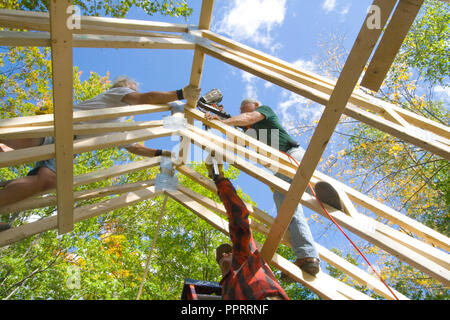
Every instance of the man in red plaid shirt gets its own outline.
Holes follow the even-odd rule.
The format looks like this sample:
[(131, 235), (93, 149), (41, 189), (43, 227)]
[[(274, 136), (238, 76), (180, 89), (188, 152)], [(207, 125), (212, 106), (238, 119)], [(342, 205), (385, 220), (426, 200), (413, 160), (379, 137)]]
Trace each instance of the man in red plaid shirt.
[[(269, 266), (265, 263), (255, 245), (249, 223), (248, 217), (249, 213), (244, 203), (238, 196), (231, 182), (223, 176), (222, 170), (219, 170), (219, 175), (214, 178), (217, 188), (218, 194), (224, 205), (228, 214), (229, 220), (229, 231), (231, 240), (233, 245), (223, 244), (216, 249), (216, 259), (221, 269), (223, 277), (220, 283), (222, 287), (222, 295), (223, 299), (237, 300), (289, 300), (289, 298), (279, 284)], [(212, 167), (207, 165), (212, 178)]]

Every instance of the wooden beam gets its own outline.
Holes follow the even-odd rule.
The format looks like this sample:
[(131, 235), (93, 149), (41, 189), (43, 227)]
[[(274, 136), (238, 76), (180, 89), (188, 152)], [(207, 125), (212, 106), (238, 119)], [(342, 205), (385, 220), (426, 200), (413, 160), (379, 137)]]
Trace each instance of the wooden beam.
[[(163, 126), (163, 120), (155, 120), (153, 121), (145, 121), (115, 122), (100, 123), (86, 124), (75, 124), (73, 127), (73, 131), (74, 135), (99, 135), (107, 133), (120, 132), (151, 128)], [(53, 136), (54, 132), (53, 126), (27, 126), (23, 127), (0, 128), (0, 139), (12, 139), (31, 138)]]
[[(144, 200), (150, 199), (161, 194), (161, 191), (156, 191), (154, 186), (132, 192), (101, 202), (77, 208), (74, 211), (74, 223), (79, 222), (102, 214), (110, 211), (135, 204)], [(0, 247), (5, 246), (37, 234), (57, 228), (57, 220), (56, 216), (51, 216), (31, 223), (25, 224), (15, 228), (4, 231), (0, 233)]]
[(400, 0), (385, 31), (368, 67), (364, 77), (361, 82), (361, 86), (365, 87), (371, 90), (375, 91), (379, 90), (400, 48), (416, 17), (419, 12), (424, 0)]
[[(119, 18), (103, 17), (85, 16), (80, 16), (80, 24), (87, 26), (112, 27), (135, 30), (157, 31), (172, 32), (187, 32), (189, 26), (186, 24), (178, 24), (153, 21)], [(0, 14), (7, 16), (11, 16), (19, 19), (28, 18), (36, 19), (38, 21), (42, 21), (48, 20), (50, 14), (43, 12), (37, 12), (18, 10), (0, 9)]]
[[(372, 223), (375, 227), (374, 229), (370, 230), (364, 228), (360, 221), (349, 216), (342, 212), (329, 207), (329, 213), (338, 224), (360, 237), (390, 253), (414, 267), (426, 273), (447, 286), (450, 284), (450, 271), (445, 267), (429, 259), (415, 250), (410, 249), (410, 248), (378, 231), (377, 227), (379, 227), (376, 222), (368, 217), (364, 217), (366, 221)], [(319, 205), (314, 197), (304, 192), (302, 204), (322, 215), (327, 218), (328, 218)]]
[[(127, 36), (105, 35), (100, 35), (82, 34), (84, 35), (75, 34), (73, 37), (73, 47), (92, 48), (124, 48), (147, 49), (181, 49), (190, 50), (195, 48), (195, 45), (189, 41), (185, 39), (171, 37)], [(0, 31), (0, 45), (5, 46), (32, 46), (47, 47), (51, 46), (50, 35), (46, 32), (29, 32), (7, 31)]]
[[(149, 180), (147, 181), (137, 182), (132, 184), (116, 185), (96, 189), (92, 189), (77, 191), (74, 192), (74, 201), (80, 201), (112, 195), (121, 194), (134, 191), (154, 185), (154, 180)], [(40, 208), (56, 205), (56, 196), (50, 195), (44, 197), (31, 197), (10, 205), (0, 208), (0, 215)]]
[(50, 0), (50, 7), (51, 52), (54, 116), (54, 126), (56, 169), (56, 177), (58, 224), (58, 230), (59, 234), (64, 234), (73, 230), (73, 207), (74, 199), (72, 190), (73, 180), (73, 129), (72, 125), (73, 119), (73, 61), (72, 32), (67, 26), (66, 21), (68, 17), (67, 8), (72, 5), (72, 0)]
[[(171, 108), (167, 105), (156, 105), (145, 104), (141, 105), (136, 105), (123, 107), (107, 108), (103, 108), (94, 110), (76, 111), (73, 114), (73, 119), (74, 123), (101, 120), (112, 119), (129, 116), (158, 112), (169, 111)], [(53, 115), (50, 114), (43, 115), (18, 117), (0, 120), (0, 128), (4, 128), (26, 126), (40, 126), (53, 125)]]
[[(125, 132), (115, 133), (96, 137), (71, 141), (73, 144), (73, 154), (81, 153), (99, 149), (121, 146), (127, 144), (155, 138), (164, 137), (168, 136), (172, 134), (176, 134), (176, 130), (170, 130), (158, 127)], [(48, 159), (55, 157), (55, 145), (53, 144), (40, 146), (6, 152), (0, 154), (0, 167), (12, 166), (20, 164)]]
[(389, 16), (395, 5), (395, 1), (389, 0), (375, 0), (373, 4), (381, 8), (381, 27), (379, 30), (375, 29), (369, 29), (366, 21), (370, 18), (369, 14), (366, 18), (360, 32), (350, 53), (323, 114), (292, 182), (289, 190), (280, 208), (278, 215), (261, 252), (264, 259), (269, 260), (274, 254), (279, 243), (289, 224), (301, 198), (313, 174), (318, 163), (354, 89), (366, 63), (370, 56), (372, 51)]
[[(176, 34), (152, 32), (148, 31), (142, 31), (112, 26), (106, 26), (86, 25), (80, 23), (79, 29), (75, 28), (73, 31), (74, 34), (92, 34), (115, 35), (135, 36), (154, 37), (166, 37), (181, 38), (181, 35)], [(3, 27), (15, 29), (21, 29), (37, 31), (43, 31), (50, 32), (50, 25), (48, 17), (20, 17), (20, 18), (10, 15), (6, 15), (0, 12), (0, 26)]]

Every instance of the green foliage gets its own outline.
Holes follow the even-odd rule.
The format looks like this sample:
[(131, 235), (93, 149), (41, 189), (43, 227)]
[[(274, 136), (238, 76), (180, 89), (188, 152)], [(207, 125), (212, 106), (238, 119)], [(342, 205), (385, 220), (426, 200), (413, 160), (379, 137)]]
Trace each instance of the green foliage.
[(427, 2), (413, 26), (402, 47), (397, 61), (404, 61), (411, 68), (415, 69), (425, 78), (434, 83), (439, 83), (443, 84), (446, 78), (450, 76), (450, 67), (448, 61), (450, 54), (450, 49), (448, 45), (448, 36), (450, 32), (450, 12), (448, 4), (438, 0), (432, 0)]
[[(182, 17), (186, 18), (192, 14), (192, 9), (187, 4), (186, 0), (151, 0), (126, 0), (122, 1), (110, 0), (88, 1), (74, 0), (73, 4), (80, 7), (82, 14), (93, 16), (103, 16), (124, 17), (133, 6), (141, 9), (150, 16), (156, 13), (169, 16)], [(25, 10), (47, 12), (49, 5), (49, 0), (25, 0), (21, 1), (0, 1), (0, 7), (4, 8)]]

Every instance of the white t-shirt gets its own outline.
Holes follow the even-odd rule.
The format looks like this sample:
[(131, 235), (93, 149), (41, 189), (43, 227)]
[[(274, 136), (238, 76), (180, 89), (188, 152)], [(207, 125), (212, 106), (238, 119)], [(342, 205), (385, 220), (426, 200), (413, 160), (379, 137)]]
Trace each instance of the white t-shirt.
[[(122, 101), (121, 100), (125, 95), (136, 91), (133, 90), (127, 87), (116, 87), (118, 88), (113, 88), (106, 91), (93, 98), (73, 106), (74, 111), (79, 111), (118, 107), (128, 106), (129, 104)], [(83, 124), (99, 123), (124, 122), (127, 117), (120, 117), (114, 118), (100, 120), (96, 120), (85, 122), (79, 122)], [(99, 136), (97, 135), (78, 135), (75, 139), (89, 138)], [(125, 147), (135, 145), (135, 143), (122, 146)]]
[[(91, 99), (85, 101), (73, 106), (74, 111), (92, 110), (97, 109), (106, 108), (121, 107), (130, 105), (120, 100), (126, 95), (135, 91), (127, 87), (116, 87), (118, 88), (113, 88), (106, 91)], [(118, 118), (99, 120), (90, 121), (85, 123), (96, 123), (117, 122), (121, 122), (125, 121), (126, 117), (120, 117)]]

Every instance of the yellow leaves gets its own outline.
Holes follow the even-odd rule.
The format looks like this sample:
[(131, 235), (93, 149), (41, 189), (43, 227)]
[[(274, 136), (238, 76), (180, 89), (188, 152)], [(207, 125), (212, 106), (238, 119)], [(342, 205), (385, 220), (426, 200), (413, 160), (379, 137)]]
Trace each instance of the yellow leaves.
[(403, 145), (399, 144), (396, 144), (392, 146), (389, 151), (390, 154), (396, 154), (404, 149)]

